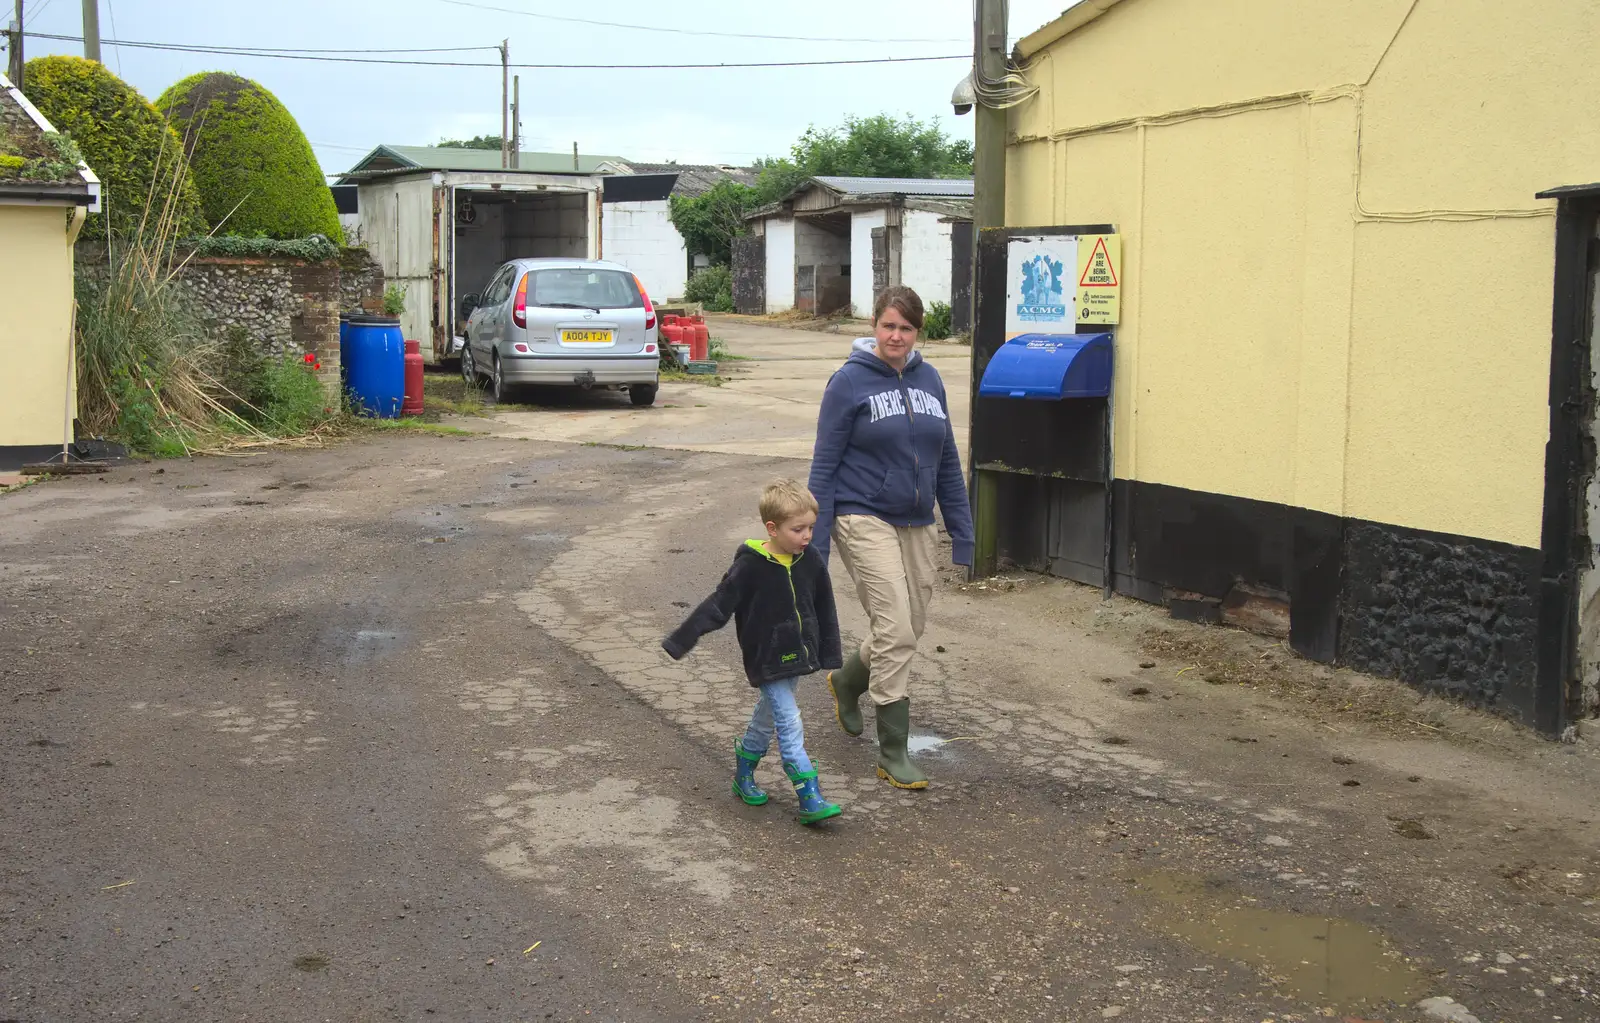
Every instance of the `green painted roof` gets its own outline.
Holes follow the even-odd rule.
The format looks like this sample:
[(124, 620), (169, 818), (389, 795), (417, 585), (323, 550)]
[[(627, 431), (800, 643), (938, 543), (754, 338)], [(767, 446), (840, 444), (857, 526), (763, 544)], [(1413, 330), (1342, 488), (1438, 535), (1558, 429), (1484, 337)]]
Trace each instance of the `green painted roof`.
[[(346, 176), (361, 177), (386, 173), (403, 173), (412, 171), (502, 171), (500, 151), (496, 150), (481, 150), (446, 147), (386, 146), (376, 148), (346, 172)], [(597, 155), (579, 155), (576, 170), (572, 153), (546, 153), (525, 151), (520, 153), (518, 171), (551, 174), (593, 174), (605, 162), (623, 162), (621, 157)]]

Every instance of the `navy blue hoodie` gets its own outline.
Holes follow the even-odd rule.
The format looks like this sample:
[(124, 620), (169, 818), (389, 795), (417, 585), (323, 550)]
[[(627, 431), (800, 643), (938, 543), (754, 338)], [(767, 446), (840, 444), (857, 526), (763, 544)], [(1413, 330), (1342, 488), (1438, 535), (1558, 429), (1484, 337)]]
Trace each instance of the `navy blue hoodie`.
[(913, 350), (903, 371), (897, 371), (858, 341), (848, 361), (831, 377), (822, 399), (809, 483), (820, 509), (811, 548), (825, 559), (836, 515), (868, 514), (896, 526), (932, 525), (936, 497), (953, 544), (953, 562), (966, 566), (973, 562), (973, 528), (965, 480), (947, 411), (945, 387), (937, 371)]

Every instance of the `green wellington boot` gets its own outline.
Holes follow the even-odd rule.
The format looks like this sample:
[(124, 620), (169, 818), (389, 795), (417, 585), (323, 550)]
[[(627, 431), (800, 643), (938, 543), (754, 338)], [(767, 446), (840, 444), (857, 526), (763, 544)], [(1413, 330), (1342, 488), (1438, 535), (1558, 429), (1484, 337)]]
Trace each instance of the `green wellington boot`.
[(816, 770), (800, 772), (793, 763), (784, 762), (784, 771), (794, 786), (799, 802), (799, 819), (802, 824), (810, 826), (840, 815), (843, 811), (839, 806), (828, 801), (822, 797), (817, 780), (818, 774)]
[(928, 780), (910, 760), (907, 749), (909, 734), (909, 699), (905, 698), (890, 704), (879, 705), (876, 710), (876, 729), (879, 748), (877, 770), (878, 776), (896, 788), (918, 790), (927, 788)]
[(755, 781), (754, 772), (762, 756), (752, 753), (743, 747), (742, 740), (735, 740), (736, 770), (732, 785), (732, 792), (749, 806), (761, 806), (768, 802), (769, 796)]
[(827, 680), (835, 701), (837, 721), (842, 729), (851, 736), (860, 736), (864, 729), (864, 721), (859, 705), (860, 699), (868, 690), (870, 676), (868, 667), (861, 659), (858, 648), (846, 658), (842, 668), (828, 673)]

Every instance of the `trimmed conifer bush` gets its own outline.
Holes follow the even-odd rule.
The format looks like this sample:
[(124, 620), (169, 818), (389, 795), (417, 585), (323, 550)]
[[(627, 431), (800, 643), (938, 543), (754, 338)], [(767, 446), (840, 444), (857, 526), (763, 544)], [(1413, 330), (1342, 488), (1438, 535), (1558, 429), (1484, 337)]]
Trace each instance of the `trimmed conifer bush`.
[(156, 102), (184, 139), (206, 220), (219, 234), (291, 239), (322, 235), (340, 245), (343, 238), (334, 201), (309, 143), (293, 116), (274, 95), (256, 82), (226, 72), (211, 72), (191, 76), (170, 87)]
[(76, 142), (86, 162), (102, 183), (103, 213), (91, 215), (81, 237), (104, 242), (108, 223), (114, 233), (129, 239), (142, 229), (148, 235), (172, 236), (205, 233), (197, 192), (184, 160), (181, 140), (158, 111), (133, 88), (97, 62), (74, 56), (54, 55), (28, 61), (24, 77), (28, 97), (55, 127)]

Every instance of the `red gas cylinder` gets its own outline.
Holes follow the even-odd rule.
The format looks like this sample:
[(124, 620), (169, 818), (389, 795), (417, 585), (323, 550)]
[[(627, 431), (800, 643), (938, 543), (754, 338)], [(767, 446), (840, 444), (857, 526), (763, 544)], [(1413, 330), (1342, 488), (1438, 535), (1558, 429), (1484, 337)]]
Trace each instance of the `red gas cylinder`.
[(400, 414), (405, 417), (420, 415), (424, 410), (423, 392), (424, 388), (424, 361), (421, 355), (419, 342), (414, 340), (405, 340), (404, 345), (404, 393)]
[(709, 327), (702, 321), (697, 321), (692, 325), (691, 356), (695, 361), (706, 361), (709, 357)]
[(660, 328), (660, 335), (667, 345), (683, 343), (683, 326), (679, 324), (675, 316), (669, 316), (663, 322)]

